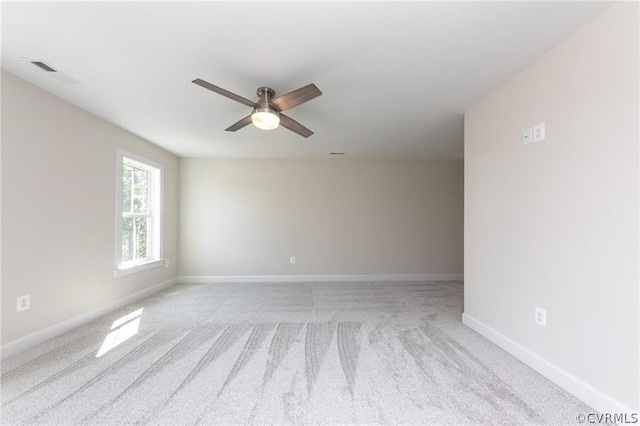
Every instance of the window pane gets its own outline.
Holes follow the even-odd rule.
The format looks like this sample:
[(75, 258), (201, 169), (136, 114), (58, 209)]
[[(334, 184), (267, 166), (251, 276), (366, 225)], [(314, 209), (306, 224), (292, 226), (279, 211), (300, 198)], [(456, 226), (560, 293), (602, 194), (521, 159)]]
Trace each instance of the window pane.
[(134, 168), (134, 188), (133, 211), (135, 213), (139, 213), (146, 214), (148, 211), (149, 185), (148, 178), (149, 172), (142, 169)]
[(160, 194), (161, 177), (162, 169), (153, 164), (135, 156), (128, 157), (119, 149), (118, 156), (122, 161), (122, 181), (118, 180), (118, 184), (123, 183), (118, 196), (122, 196), (122, 209), (116, 221), (122, 220), (122, 227), (118, 231), (117, 238), (121, 238), (121, 252), (116, 256), (119, 269), (123, 271), (141, 264), (157, 259), (162, 252), (160, 229), (155, 225), (161, 223), (160, 198), (155, 196)]
[(133, 173), (132, 172), (132, 167), (126, 164), (123, 164), (122, 190), (123, 212), (131, 212), (131, 194)]
[(149, 228), (148, 224), (149, 222), (148, 218), (144, 217), (135, 218), (135, 228), (137, 244), (135, 250), (135, 259), (143, 259), (148, 258), (148, 232)]
[(123, 217), (122, 224), (122, 261), (124, 262), (133, 260), (134, 250), (134, 243), (133, 239), (134, 235), (134, 222), (133, 218), (127, 217)]

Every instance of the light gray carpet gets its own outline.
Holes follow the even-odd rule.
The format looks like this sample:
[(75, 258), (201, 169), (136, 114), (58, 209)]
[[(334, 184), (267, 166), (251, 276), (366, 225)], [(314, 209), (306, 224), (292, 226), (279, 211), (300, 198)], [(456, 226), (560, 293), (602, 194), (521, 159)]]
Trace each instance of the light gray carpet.
[[(573, 424), (576, 413), (593, 410), (460, 323), (464, 288), (461, 283), (441, 282), (384, 283), (179, 284), (3, 362), (2, 369), (2, 424), (429, 424)], [(105, 338), (119, 333), (121, 339), (139, 323), (138, 333), (96, 358)], [(142, 313), (114, 322), (142, 308)]]

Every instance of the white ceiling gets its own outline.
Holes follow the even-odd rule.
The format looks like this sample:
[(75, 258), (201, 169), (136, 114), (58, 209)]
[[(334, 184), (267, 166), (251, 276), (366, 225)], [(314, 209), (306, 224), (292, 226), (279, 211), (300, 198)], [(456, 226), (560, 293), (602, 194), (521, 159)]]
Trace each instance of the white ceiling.
[[(186, 157), (293, 158), (327, 158), (330, 152), (346, 152), (348, 158), (410, 158), (457, 159), (463, 152), (463, 112), (605, 8), (608, 3), (578, 2), (185, 2), (19, 2), (2, 4), (2, 68), (178, 155)], [(251, 112), (250, 108), (190, 83), (197, 77), (255, 101), (258, 86), (270, 86), (279, 95), (314, 82), (325, 95), (288, 111), (287, 115), (316, 132), (307, 140), (285, 129), (265, 131), (249, 126), (232, 134), (223, 130)], [(65, 84), (21, 58), (41, 59), (81, 83)]]

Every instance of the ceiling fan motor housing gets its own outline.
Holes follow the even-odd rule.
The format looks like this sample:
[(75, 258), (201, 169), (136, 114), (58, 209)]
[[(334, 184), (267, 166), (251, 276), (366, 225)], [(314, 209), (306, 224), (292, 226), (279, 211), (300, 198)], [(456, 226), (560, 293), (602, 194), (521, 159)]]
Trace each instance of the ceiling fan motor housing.
[(274, 114), (279, 116), (280, 111), (276, 108), (271, 105), (270, 102), (275, 94), (275, 92), (273, 89), (266, 87), (261, 87), (257, 89), (257, 93), (260, 99), (256, 102), (258, 106), (253, 108), (252, 114), (259, 113), (269, 113)]

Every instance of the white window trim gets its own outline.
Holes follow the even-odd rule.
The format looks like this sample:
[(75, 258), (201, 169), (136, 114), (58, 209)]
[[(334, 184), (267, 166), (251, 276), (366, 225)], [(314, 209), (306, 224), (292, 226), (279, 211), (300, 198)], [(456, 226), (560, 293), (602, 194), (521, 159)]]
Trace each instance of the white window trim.
[[(166, 260), (164, 257), (164, 234), (163, 230), (164, 214), (163, 201), (162, 194), (164, 186), (164, 169), (163, 165), (133, 153), (118, 148), (116, 151), (116, 165), (115, 224), (115, 268), (113, 272), (115, 278), (139, 272), (166, 265)], [(122, 218), (123, 214), (122, 193), (122, 182), (123, 164), (124, 158), (130, 159), (143, 165), (149, 166), (159, 170), (159, 187), (151, 189), (155, 192), (154, 197), (157, 197), (157, 203), (160, 207), (159, 212), (156, 216), (157, 220), (151, 225), (155, 228), (154, 237), (157, 232), (159, 242), (152, 241), (152, 247), (149, 249), (155, 251), (153, 258), (144, 262), (126, 265), (122, 265)]]
[(122, 268), (118, 268), (114, 269), (113, 274), (115, 278), (116, 278), (136, 273), (155, 268), (160, 267), (166, 264), (166, 259), (162, 259), (154, 260), (128, 267)]

